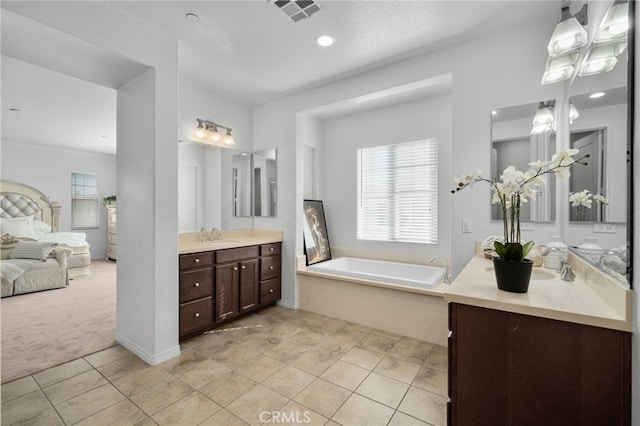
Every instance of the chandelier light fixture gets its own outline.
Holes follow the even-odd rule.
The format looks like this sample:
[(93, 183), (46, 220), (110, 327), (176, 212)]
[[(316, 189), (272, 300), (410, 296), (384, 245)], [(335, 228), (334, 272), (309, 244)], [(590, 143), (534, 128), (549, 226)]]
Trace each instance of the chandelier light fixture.
[(551, 100), (544, 102), (540, 102), (538, 109), (533, 120), (533, 126), (531, 132), (532, 135), (536, 134), (547, 133), (552, 132), (555, 128), (555, 100)]
[[(228, 127), (215, 123), (215, 122), (197, 118), (197, 126), (192, 134), (192, 138), (194, 141), (210, 145), (224, 147), (230, 147), (235, 146), (235, 141), (231, 133), (232, 129)], [(226, 133), (223, 135), (218, 129), (225, 129)]]

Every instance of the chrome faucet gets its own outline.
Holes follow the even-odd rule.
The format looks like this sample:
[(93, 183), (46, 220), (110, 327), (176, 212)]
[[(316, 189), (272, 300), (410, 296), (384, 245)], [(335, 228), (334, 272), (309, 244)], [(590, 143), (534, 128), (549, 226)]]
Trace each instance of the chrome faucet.
[(442, 261), (445, 271), (445, 276), (443, 281), (445, 284), (449, 284), (451, 279), (451, 273), (444, 258), (437, 256), (433, 257), (431, 257), (427, 262), (427, 264), (429, 264), (437, 260), (438, 260)]
[(219, 231), (215, 226), (211, 231), (209, 236), (209, 240), (212, 241), (218, 240), (219, 238)]
[(205, 242), (207, 239), (207, 232), (205, 228), (203, 226), (200, 231), (200, 236), (201, 242)]
[(575, 281), (575, 275), (572, 269), (572, 265), (568, 261), (568, 255), (562, 250), (556, 247), (548, 247), (542, 252), (542, 256), (546, 256), (555, 251), (559, 252), (560, 258), (560, 263), (558, 269), (555, 271), (560, 274), (561, 280), (568, 281)]
[(563, 268), (567, 261), (568, 260), (567, 255), (564, 251), (556, 247), (546, 247), (542, 253), (542, 256), (545, 257), (549, 255), (549, 254), (553, 252), (557, 252), (560, 256), (560, 264), (558, 268), (556, 270), (557, 273), (561, 273)]

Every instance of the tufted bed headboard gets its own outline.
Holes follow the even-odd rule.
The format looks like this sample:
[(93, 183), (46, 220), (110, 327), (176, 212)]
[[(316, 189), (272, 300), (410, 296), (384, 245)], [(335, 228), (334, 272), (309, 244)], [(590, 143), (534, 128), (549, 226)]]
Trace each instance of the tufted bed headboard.
[(20, 217), (25, 216), (34, 215), (34, 219), (42, 220), (52, 227), (52, 232), (58, 232), (58, 223), (60, 204), (50, 200), (45, 194), (32, 187), (14, 182), (0, 181), (0, 217), (5, 218)]

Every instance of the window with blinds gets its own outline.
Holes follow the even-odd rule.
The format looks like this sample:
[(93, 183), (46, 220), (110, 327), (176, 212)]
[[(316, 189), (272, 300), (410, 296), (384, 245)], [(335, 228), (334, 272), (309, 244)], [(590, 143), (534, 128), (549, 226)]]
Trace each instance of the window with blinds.
[(438, 240), (437, 177), (437, 138), (424, 140), (357, 149), (357, 238), (363, 240), (422, 243), (436, 244)]
[(97, 185), (97, 175), (93, 174), (81, 173), (72, 172), (72, 198), (71, 225), (72, 229), (87, 229), (99, 227), (99, 203)]

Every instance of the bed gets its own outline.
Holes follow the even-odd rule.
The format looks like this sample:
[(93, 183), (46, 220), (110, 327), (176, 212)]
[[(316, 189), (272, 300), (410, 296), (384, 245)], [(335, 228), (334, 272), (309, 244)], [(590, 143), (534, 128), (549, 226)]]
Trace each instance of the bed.
[[(51, 242), (70, 249), (70, 254), (66, 260), (67, 271), (69, 279), (89, 274), (91, 261), (90, 246), (86, 240), (86, 234), (81, 232), (58, 232), (58, 222), (61, 205), (54, 201), (49, 200), (47, 196), (35, 188), (15, 182), (0, 181), (0, 219), (11, 219), (10, 229), (21, 229), (26, 228), (26, 235), (19, 236), (43, 242)], [(4, 225), (8, 225), (8, 221), (4, 221)], [(0, 234), (6, 234), (3, 230)]]

